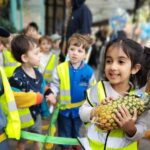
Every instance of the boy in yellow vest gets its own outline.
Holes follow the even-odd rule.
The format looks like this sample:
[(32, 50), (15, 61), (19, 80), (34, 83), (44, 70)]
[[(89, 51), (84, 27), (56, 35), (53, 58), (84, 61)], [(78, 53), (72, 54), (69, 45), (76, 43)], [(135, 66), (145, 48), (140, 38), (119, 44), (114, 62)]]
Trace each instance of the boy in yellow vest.
[[(42, 94), (34, 92), (12, 92), (11, 88), (9, 84), (5, 73), (3, 69), (4, 68), (0, 68), (0, 149), (5, 150), (10, 150), (10, 149), (7, 138), (11, 138), (20, 139), (21, 124), (19, 114), (17, 108), (23, 108), (28, 107), (41, 103), (42, 99)], [(10, 36), (9, 32), (4, 29), (0, 27), (0, 36), (2, 36), (6, 38)], [(21, 102), (20, 100), (21, 98)]]
[[(75, 34), (69, 39), (68, 44), (68, 49), (69, 61), (64, 62), (57, 66), (57, 67), (54, 71), (52, 82), (51, 84), (51, 88), (54, 94), (50, 100), (51, 103), (54, 104), (56, 103), (55, 98), (55, 96), (59, 96), (60, 111), (58, 115), (58, 135), (61, 137), (67, 137), (74, 138), (79, 137), (81, 136), (79, 130), (82, 124), (82, 122), (79, 117), (79, 108), (83, 102), (85, 98), (85, 92), (87, 88), (93, 85), (95, 81), (93, 69), (88, 65), (84, 63), (84, 59), (86, 58), (87, 51), (91, 43), (92, 42), (90, 37), (81, 35), (82, 34)], [(71, 148), (70, 146), (66, 145), (61, 145), (62, 150), (70, 150)], [(81, 146), (73, 146), (73, 150), (81, 150)]]

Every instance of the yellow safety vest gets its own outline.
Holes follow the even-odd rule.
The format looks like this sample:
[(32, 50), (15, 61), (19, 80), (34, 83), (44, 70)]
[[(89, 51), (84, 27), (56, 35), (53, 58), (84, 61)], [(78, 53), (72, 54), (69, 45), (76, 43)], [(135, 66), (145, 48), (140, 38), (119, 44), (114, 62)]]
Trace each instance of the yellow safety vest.
[(5, 128), (5, 132), (9, 139), (10, 138), (20, 139), (21, 124), (20, 121), (19, 115), (16, 104), (14, 98), (14, 96), (8, 81), (5, 73), (1, 67), (0, 68), (0, 75), (2, 78), (2, 82), (4, 89), (4, 93), (0, 98), (0, 102), (2, 106), (2, 108), (7, 118), (7, 123)]
[(60, 96), (59, 98), (61, 107), (60, 105), (60, 109), (68, 109), (78, 107), (82, 105), (84, 101), (84, 100), (80, 102), (75, 103), (71, 103), (70, 87), (70, 83), (69, 70), (69, 62), (67, 61), (63, 63), (61, 63), (61, 64), (57, 66), (58, 75), (60, 80)]
[(4, 70), (6, 74), (6, 75), (8, 78), (12, 76), (13, 73), (16, 68), (17, 67), (21, 64), (15, 60), (12, 56), (11, 52), (8, 50), (4, 50), (2, 51), (3, 57), (3, 61), (4, 67), (3, 65), (4, 69)]
[(50, 83), (52, 79), (52, 74), (54, 69), (57, 65), (58, 63), (58, 59), (59, 59), (57, 55), (56, 54), (52, 54), (46, 67), (44, 71), (43, 76), (47, 83)]
[[(109, 139), (108, 143), (106, 144), (109, 145), (109, 149), (107, 146), (106, 150), (137, 150), (137, 142), (134, 142), (128, 141), (124, 142), (125, 141), (125, 133), (120, 129), (115, 129), (117, 130), (112, 130), (109, 134), (108, 140)], [(98, 128), (93, 124), (87, 127), (88, 129), (88, 141), (87, 139), (83, 139), (84, 142), (82, 143), (87, 143), (84, 145), (87, 150), (102, 150), (104, 149), (105, 139), (106, 138), (102, 138), (107, 136), (108, 132), (101, 130)], [(103, 84), (100, 80), (97, 85), (97, 91), (99, 100), (101, 101), (106, 98), (104, 97), (106, 96), (105, 93), (103, 85)], [(94, 105), (90, 100), (90, 94), (92, 94), (90, 88), (87, 92), (87, 93), (89, 100), (90, 104), (94, 106)], [(119, 148), (117, 143), (121, 143), (122, 142), (127, 146), (121, 147), (123, 146), (119, 146)], [(130, 94), (132, 94), (135, 92), (132, 90), (131, 89)], [(82, 139), (81, 140), (82, 142)]]
[(25, 128), (29, 127), (33, 125), (34, 125), (34, 121), (31, 115), (29, 108), (21, 108), (23, 109), (19, 108), (18, 109), (21, 122), (21, 127), (22, 129)]

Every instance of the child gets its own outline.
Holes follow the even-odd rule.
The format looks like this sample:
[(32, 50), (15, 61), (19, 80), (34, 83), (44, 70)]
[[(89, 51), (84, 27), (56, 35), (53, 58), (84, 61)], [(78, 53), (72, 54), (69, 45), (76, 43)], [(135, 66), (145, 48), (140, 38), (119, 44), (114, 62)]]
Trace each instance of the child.
[(48, 36), (44, 36), (40, 38), (39, 41), (40, 49), (42, 54), (39, 67), (40, 72), (42, 73), (44, 78), (49, 85), (51, 81), (54, 68), (56, 67), (58, 63), (57, 52), (53, 50), (51, 50), (51, 40)]
[[(109, 81), (99, 81), (98, 84), (89, 89), (87, 93), (87, 100), (80, 108), (79, 113), (82, 121), (86, 122), (90, 122), (93, 116), (92, 110), (98, 105), (100, 105), (101, 101), (106, 97), (105, 102), (109, 102), (111, 98), (115, 99), (115, 98), (123, 96), (128, 92), (130, 93), (133, 92), (134, 86), (134, 82), (130, 81), (131, 76), (135, 76), (138, 79), (142, 73), (143, 59), (143, 48), (137, 43), (129, 39), (119, 39), (116, 41), (111, 42), (106, 48), (105, 57), (105, 70), (104, 68), (106, 79)], [(134, 114), (132, 117), (126, 107), (121, 106), (116, 113), (116, 117), (114, 117), (115, 121), (117, 122), (120, 127), (120, 129), (113, 130), (108, 132), (100, 129), (94, 124), (89, 124), (87, 131), (87, 139), (81, 140), (81, 142), (86, 150), (98, 150), (96, 149), (103, 150), (130, 150), (132, 149), (137, 150), (137, 143), (136, 141), (142, 137), (144, 132), (146, 128), (146, 122), (147, 112), (143, 113), (137, 120), (137, 112), (138, 111), (134, 110)], [(135, 92), (136, 95), (136, 91)]]
[(12, 56), (11, 53), (10, 42), (12, 38), (12, 36), (11, 36), (8, 38), (1, 37), (0, 39), (2, 44), (3, 44), (2, 53), (2, 57), (1, 62), (3, 62), (3, 67), (7, 77), (9, 77), (7, 78), (11, 77), (16, 67), (17, 67), (21, 64), (15, 60)]
[[(19, 139), (20, 137), (20, 120), (16, 105), (13, 94), (12, 92), (6, 76), (5, 73), (1, 67), (0, 68), (0, 149), (3, 150), (9, 150), (10, 148), (8, 142), (8, 138), (12, 138)], [(0, 27), (0, 36), (3, 37), (8, 38), (10, 35), (10, 33), (4, 29), (5, 28)], [(4, 103), (6, 107), (4, 110), (4, 105), (3, 105)], [(10, 105), (11, 103), (11, 107), (9, 107)]]
[(52, 34), (50, 37), (52, 41), (52, 49), (51, 47), (52, 51), (54, 51), (56, 53), (58, 58), (59, 62), (60, 63), (65, 61), (65, 57), (62, 52), (60, 48), (61, 40), (61, 36), (59, 34), (55, 33), (56, 34)]
[[(51, 85), (52, 90), (55, 96), (59, 96), (60, 98), (58, 102), (60, 106), (64, 106), (60, 111), (58, 117), (58, 135), (61, 137), (70, 137), (75, 138), (81, 135), (79, 133), (80, 126), (81, 128), (82, 123), (79, 117), (78, 111), (85, 97), (84, 93), (87, 89), (90, 86), (95, 83), (94, 73), (92, 68), (86, 64), (84, 64), (84, 60), (86, 56), (86, 53), (88, 49), (91, 39), (82, 35), (78, 34), (74, 34), (69, 40), (68, 43), (69, 47), (68, 48), (68, 52), (70, 59), (69, 63), (68, 61), (67, 61), (58, 65), (56, 69), (54, 70), (53, 79)], [(67, 145), (62, 145), (62, 150), (68, 150), (71, 148)], [(56, 101), (54, 101), (54, 97), (52, 97), (51, 103), (55, 105)], [(81, 147), (77, 146), (73, 147), (77, 150), (81, 149)]]
[[(41, 93), (44, 97), (45, 95), (48, 101), (49, 97), (49, 96), (51, 92), (51, 91), (46, 85), (41, 74), (34, 66), (38, 66), (40, 62), (40, 52), (36, 42), (33, 38), (23, 35), (18, 35), (12, 40), (11, 45), (12, 50), (11, 52), (15, 59), (21, 63), (21, 66), (16, 69), (13, 75), (9, 80), (12, 87), (16, 90), (18, 90), (26, 92), (30, 92), (32, 91)], [(29, 116), (31, 113), (31, 118), (26, 118), (26, 120), (30, 119), (29, 122), (30, 124), (33, 120), (34, 121), (34, 125), (26, 129), (29, 131), (35, 132), (36, 133), (40, 133), (41, 123), (41, 118), (40, 114), (42, 110), (42, 104), (40, 105), (37, 104), (30, 107), (29, 106), (30, 114), (26, 114)], [(17, 145), (18, 150), (24, 150), (25, 145), (25, 141), (21, 140), (20, 140)], [(40, 146), (38, 142), (34, 142), (34, 149), (39, 150), (40, 150)], [(46, 91), (45, 92), (45, 93), (42, 92)]]
[(41, 36), (39, 33), (39, 29), (37, 23), (33, 22), (30, 22), (25, 30), (25, 35), (29, 36), (37, 40), (38, 41)]

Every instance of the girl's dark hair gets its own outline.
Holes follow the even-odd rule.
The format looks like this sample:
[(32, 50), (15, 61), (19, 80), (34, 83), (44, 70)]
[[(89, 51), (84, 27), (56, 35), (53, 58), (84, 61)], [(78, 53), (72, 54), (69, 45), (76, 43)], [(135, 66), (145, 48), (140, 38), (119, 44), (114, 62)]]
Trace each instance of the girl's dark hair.
[(146, 80), (142, 78), (146, 76), (145, 68), (144, 66), (145, 62), (143, 52), (144, 52), (144, 48), (138, 43), (130, 39), (117, 39), (115, 40), (110, 42), (106, 47), (105, 53), (105, 57), (106, 59), (106, 54), (108, 49), (111, 47), (117, 47), (122, 49), (126, 55), (130, 58), (132, 67), (133, 67), (137, 64), (140, 64), (141, 65), (141, 69), (134, 75), (131, 76), (130, 80), (133, 84), (134, 86), (138, 86), (138, 88), (142, 87), (146, 82)]
[(149, 75), (150, 67), (149, 63), (150, 65), (150, 48), (146, 47), (144, 47), (144, 70), (143, 75), (144, 73), (143, 78), (143, 82), (145, 82), (145, 79), (147, 83), (147, 80), (150, 76)]
[(38, 44), (35, 39), (32, 38), (25, 35), (17, 35), (16, 38), (15, 36), (11, 42), (11, 52), (14, 58), (19, 62), (23, 63), (21, 57), (22, 55), (27, 53), (34, 44), (38, 45), (36, 44)]

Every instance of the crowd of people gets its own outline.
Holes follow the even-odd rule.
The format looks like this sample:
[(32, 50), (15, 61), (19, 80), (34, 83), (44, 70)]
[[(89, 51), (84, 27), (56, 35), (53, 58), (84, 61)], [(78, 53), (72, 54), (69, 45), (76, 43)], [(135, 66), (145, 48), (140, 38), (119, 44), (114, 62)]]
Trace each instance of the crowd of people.
[[(42, 128), (43, 120), (50, 119), (51, 115), (55, 115), (57, 126), (57, 136), (67, 138), (78, 138), (80, 144), (76, 145), (59, 145), (62, 150), (113, 150), (138, 150), (138, 141), (143, 138), (145, 132), (148, 128), (147, 123), (149, 116), (148, 109), (139, 117), (135, 108), (133, 115), (130, 114), (128, 108), (122, 105), (118, 106), (114, 118), (119, 127), (118, 129), (107, 131), (100, 129), (97, 123), (93, 123), (94, 113), (95, 108), (103, 103), (106, 105), (117, 98), (133, 94), (139, 97), (144, 98), (149, 92), (149, 67), (150, 49), (144, 45), (139, 43), (132, 39), (128, 38), (123, 29), (111, 34), (109, 40), (107, 40), (107, 30), (97, 32), (96, 37), (102, 40), (98, 48), (103, 49), (103, 54), (97, 50), (93, 51), (96, 46), (95, 41), (90, 37), (91, 31), (92, 19), (91, 13), (87, 6), (84, 4), (85, 0), (74, 0), (72, 4), (72, 19), (68, 20), (68, 27), (66, 33), (67, 41), (64, 53), (60, 46), (62, 39), (61, 35), (55, 33), (50, 36), (46, 35), (40, 35), (37, 24), (34, 22), (29, 23), (23, 33), (12, 35), (2, 27), (0, 27), (0, 116), (0, 149), (10, 150), (9, 139), (16, 139), (17, 142), (16, 147), (17, 150), (25, 150), (26, 140), (21, 137), (21, 130), (35, 133), (42, 134)], [(99, 54), (103, 56), (101, 71), (100, 77), (98, 82), (95, 76), (95, 68), (97, 68)], [(33, 145), (33, 149), (38, 150), (42, 149), (39, 142), (34, 141)], [(92, 57), (88, 64), (86, 60), (90, 48), (94, 48), (91, 54)], [(80, 128), (85, 124), (86, 131), (83, 138), (80, 132)], [(55, 136), (55, 132), (50, 136)], [(54, 110), (50, 111), (51, 106)], [(75, 26), (78, 20), (78, 26)]]

